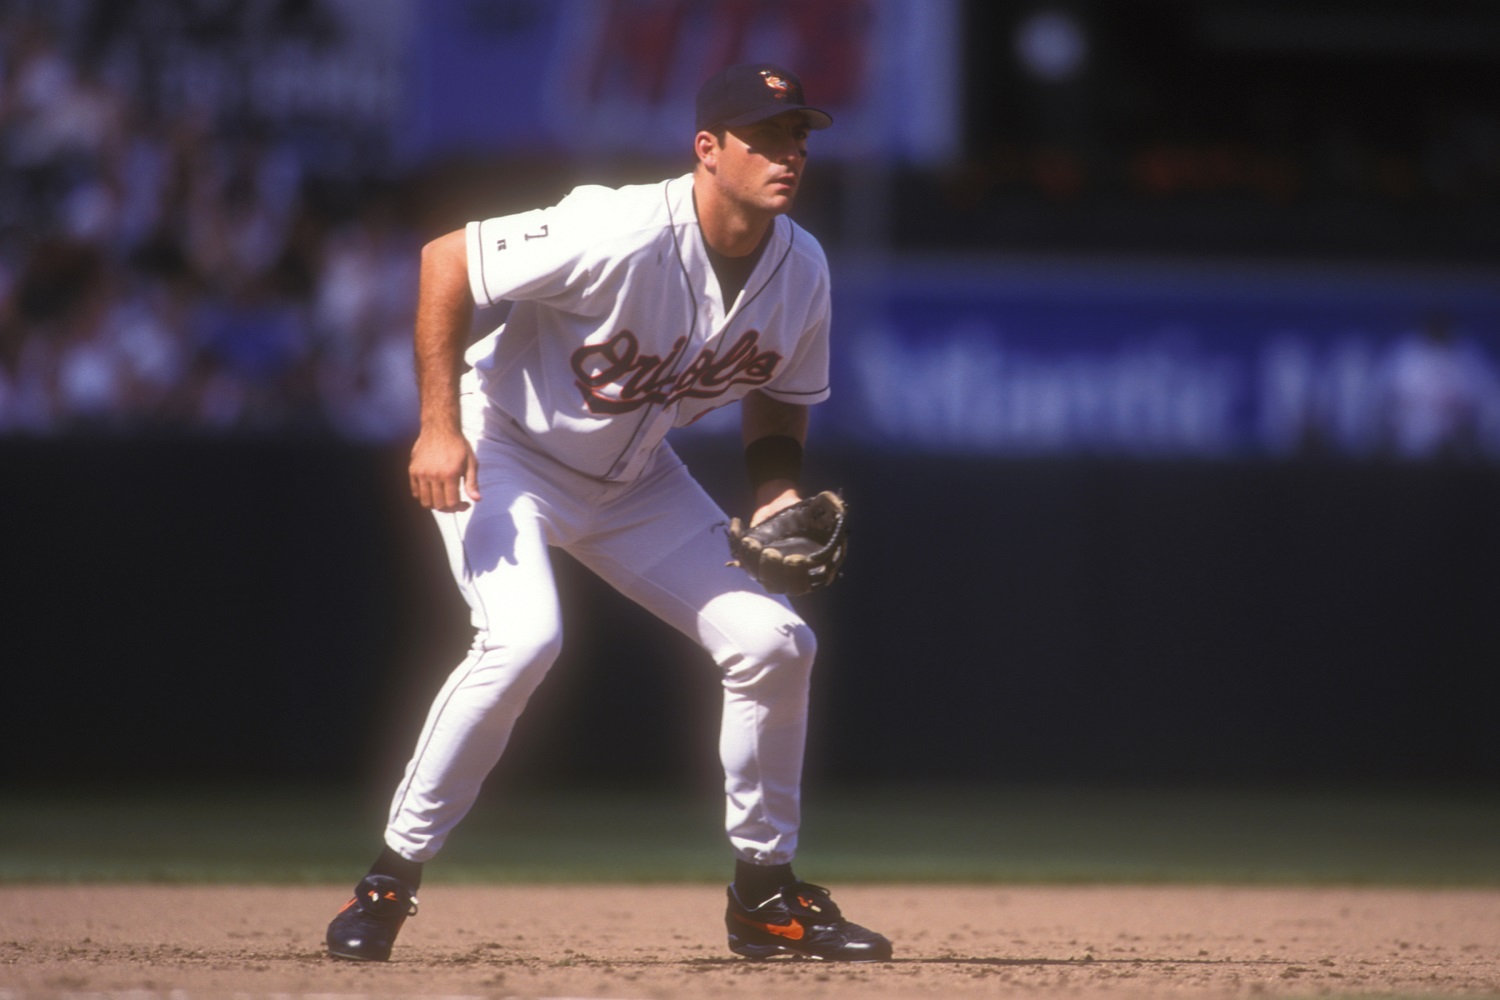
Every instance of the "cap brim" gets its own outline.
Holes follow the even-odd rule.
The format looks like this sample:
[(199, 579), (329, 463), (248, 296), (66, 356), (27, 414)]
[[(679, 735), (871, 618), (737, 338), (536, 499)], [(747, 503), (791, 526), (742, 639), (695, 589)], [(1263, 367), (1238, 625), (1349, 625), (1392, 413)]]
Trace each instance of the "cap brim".
[(764, 108), (725, 120), (717, 124), (727, 128), (734, 128), (752, 124), (792, 112), (802, 112), (808, 128), (815, 130), (826, 129), (834, 123), (831, 115), (820, 109), (803, 105), (790, 105), (792, 106)]

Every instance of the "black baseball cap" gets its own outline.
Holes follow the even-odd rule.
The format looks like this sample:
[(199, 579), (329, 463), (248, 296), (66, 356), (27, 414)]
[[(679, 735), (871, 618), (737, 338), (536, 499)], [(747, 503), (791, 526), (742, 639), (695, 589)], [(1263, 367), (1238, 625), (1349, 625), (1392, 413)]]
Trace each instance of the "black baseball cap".
[(789, 70), (771, 63), (754, 63), (729, 66), (704, 83), (697, 92), (696, 125), (698, 131), (711, 130), (717, 127), (733, 128), (755, 123), (789, 111), (803, 111), (809, 129), (823, 129), (832, 125), (833, 119), (829, 113), (805, 104), (801, 80)]

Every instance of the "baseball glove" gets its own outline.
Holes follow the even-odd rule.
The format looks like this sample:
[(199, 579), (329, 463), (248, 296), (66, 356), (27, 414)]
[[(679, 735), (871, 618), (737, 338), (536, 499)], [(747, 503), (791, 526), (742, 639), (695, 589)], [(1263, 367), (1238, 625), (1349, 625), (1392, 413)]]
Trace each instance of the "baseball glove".
[(846, 505), (839, 494), (825, 491), (786, 507), (747, 530), (738, 517), (730, 521), (728, 535), (732, 559), (729, 565), (740, 566), (772, 593), (799, 595), (832, 584), (847, 554)]

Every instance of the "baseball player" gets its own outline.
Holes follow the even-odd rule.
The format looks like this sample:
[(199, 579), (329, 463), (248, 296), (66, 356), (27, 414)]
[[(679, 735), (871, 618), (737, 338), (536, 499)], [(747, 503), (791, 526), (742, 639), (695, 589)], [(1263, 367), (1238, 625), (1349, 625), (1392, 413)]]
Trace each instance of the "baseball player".
[[(471, 649), (437, 694), (391, 805), (382, 851), (326, 934), (331, 956), (386, 961), (403, 920), (415, 913), (422, 870), (474, 802), (526, 703), (560, 651), (559, 604), (547, 550), (558, 546), (626, 595), (700, 644), (717, 666), (724, 690), (720, 753), (725, 776), (727, 835), (737, 860), (725, 918), (732, 952), (755, 959), (786, 955), (836, 960), (884, 960), (893, 953), (888, 939), (844, 919), (827, 891), (793, 875), (814, 635), (788, 602), (727, 559), (726, 518), (664, 440), (669, 430), (739, 400), (756, 525), (797, 502), (808, 407), (828, 397), (829, 273), (819, 242), (787, 217), (806, 168), (808, 132), (833, 124), (828, 113), (805, 104), (799, 78), (774, 64), (730, 66), (704, 84), (697, 95), (694, 172), (651, 185), (577, 188), (553, 207), (472, 223), (423, 247), (415, 335), (422, 424), (409, 463), (410, 492), (436, 519), (476, 633)], [(465, 350), (473, 309), (503, 301), (513, 303), (504, 325)]]

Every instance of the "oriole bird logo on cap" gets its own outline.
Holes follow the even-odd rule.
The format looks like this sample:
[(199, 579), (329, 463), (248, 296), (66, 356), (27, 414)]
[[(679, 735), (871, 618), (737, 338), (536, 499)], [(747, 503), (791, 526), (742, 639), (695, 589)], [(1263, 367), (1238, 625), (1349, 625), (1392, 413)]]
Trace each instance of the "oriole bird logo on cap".
[(761, 70), (760, 74), (768, 87), (774, 92), (775, 99), (783, 100), (791, 94), (792, 87), (785, 79), (767, 70)]

